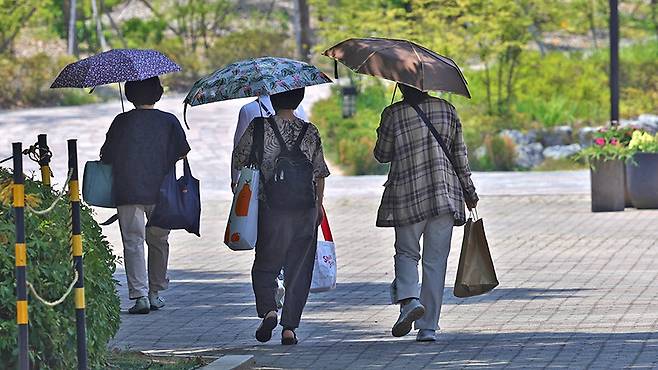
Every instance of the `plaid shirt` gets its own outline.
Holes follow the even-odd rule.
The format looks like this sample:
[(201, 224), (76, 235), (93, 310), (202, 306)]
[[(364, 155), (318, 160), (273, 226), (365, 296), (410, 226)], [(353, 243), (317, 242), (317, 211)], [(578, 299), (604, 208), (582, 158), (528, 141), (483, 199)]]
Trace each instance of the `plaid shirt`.
[(443, 99), (431, 97), (418, 105), (425, 113), (441, 135), (447, 147), (451, 149), (457, 168), (453, 169), (447, 157), (421, 118), (411, 106), (404, 102), (398, 102), (386, 108), (382, 113), (380, 125), (377, 130), (378, 138), (374, 151), (377, 160), (391, 165), (376, 223), (380, 227), (406, 226), (441, 215), (448, 214), (454, 215), (455, 225), (463, 225), (466, 220), (463, 194), (460, 181), (464, 184), (467, 198), (474, 200), (478, 199), (473, 183), (467, 157), (467, 150), (463, 140), (461, 124), (454, 107)]

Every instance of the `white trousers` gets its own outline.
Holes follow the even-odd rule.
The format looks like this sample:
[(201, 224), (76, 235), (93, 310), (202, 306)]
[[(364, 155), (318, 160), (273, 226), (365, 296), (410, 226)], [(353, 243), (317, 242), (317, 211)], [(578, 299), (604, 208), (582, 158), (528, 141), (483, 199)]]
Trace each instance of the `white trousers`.
[[(146, 227), (145, 216), (150, 217), (155, 205), (124, 205), (117, 207), (119, 223), (124, 250), (124, 260), (130, 299), (135, 299), (147, 296), (149, 292), (155, 293), (167, 289), (169, 280), (167, 276), (168, 257), (169, 251), (168, 237), (170, 230), (154, 227)], [(144, 246), (145, 240), (148, 246), (148, 274), (146, 269)]]
[[(452, 231), (454, 224), (454, 219), (452, 215), (444, 215), (411, 225), (400, 227), (395, 227), (395, 275), (394, 288), (398, 302), (410, 298), (419, 298), (426, 311), (424, 316), (415, 322), (416, 329), (426, 329), (437, 330), (442, 305), (448, 254), (450, 250)], [(423, 236), (422, 261), (422, 283), (419, 296), (418, 291), (419, 276), (418, 271), (418, 263), (421, 259), (420, 237)]]

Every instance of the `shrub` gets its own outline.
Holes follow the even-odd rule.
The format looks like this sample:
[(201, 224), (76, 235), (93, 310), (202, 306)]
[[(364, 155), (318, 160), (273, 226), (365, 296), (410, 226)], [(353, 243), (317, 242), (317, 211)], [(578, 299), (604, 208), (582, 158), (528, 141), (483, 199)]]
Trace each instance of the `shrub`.
[(353, 117), (347, 118), (342, 117), (341, 93), (335, 88), (330, 98), (315, 103), (312, 112), (312, 120), (318, 127), (321, 133), (325, 151), (330, 159), (342, 167), (346, 174), (353, 175), (380, 174), (386, 173), (388, 166), (378, 163), (372, 154), (377, 139), (376, 130), (379, 124), (381, 112), (387, 104), (386, 97), (386, 90), (379, 82), (362, 88), (357, 98), (356, 113)]
[(45, 53), (41, 53), (30, 57), (18, 57), (7, 55), (0, 55), (0, 81), (4, 81), (0, 93), (0, 108), (9, 108), (39, 106), (83, 104), (95, 102), (99, 100), (98, 96), (90, 94), (82, 89), (49, 89), (50, 85), (65, 65), (74, 60), (69, 57), (53, 57)]
[(487, 134), (484, 139), (483, 144), (486, 153), (480, 158), (475, 158), (474, 154), (469, 152), (469, 159), (473, 170), (484, 171), (500, 170), (505, 171), (516, 170), (516, 147), (513, 141), (510, 137), (490, 134)]
[[(113, 276), (117, 259), (112, 253), (109, 244), (95, 221), (89, 208), (83, 206), (81, 212), (84, 257), (88, 350), (89, 368), (100, 368), (104, 366), (108, 342), (117, 332), (119, 325), (119, 298), (116, 291), (116, 281)], [(27, 278), (45, 299), (54, 300), (60, 297), (74, 277), (70, 247), (70, 213), (68, 202), (60, 202), (48, 216), (39, 216), (26, 212), (25, 220), (28, 257)], [(72, 295), (61, 305), (51, 308), (38, 302), (29, 293), (29, 340), (30, 356), (35, 368), (62, 369), (76, 368), (76, 340), (75, 311)], [(0, 168), (0, 180), (3, 184), (0, 225), (0, 341), (0, 363), (7, 368), (15, 368), (17, 353), (17, 333), (15, 305), (15, 283), (14, 230), (13, 212), (9, 202), (11, 174), (6, 170)], [(26, 179), (26, 192), (32, 199), (41, 200), (41, 208), (50, 204), (59, 194), (33, 180)]]

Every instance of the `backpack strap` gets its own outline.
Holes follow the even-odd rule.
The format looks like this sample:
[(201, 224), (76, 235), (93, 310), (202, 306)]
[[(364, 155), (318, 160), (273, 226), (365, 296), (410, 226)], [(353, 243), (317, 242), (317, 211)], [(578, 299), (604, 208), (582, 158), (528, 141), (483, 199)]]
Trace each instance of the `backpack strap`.
[(272, 128), (273, 131), (281, 147), (281, 153), (285, 152), (285, 153), (289, 152), (286, 143), (279, 130), (276, 122), (272, 116), (266, 118)]
[(296, 140), (294, 148), (295, 148), (300, 151), (300, 147), (303, 140), (305, 136), (310, 125), (308, 122), (304, 121), (304, 124), (301, 130), (297, 139)]

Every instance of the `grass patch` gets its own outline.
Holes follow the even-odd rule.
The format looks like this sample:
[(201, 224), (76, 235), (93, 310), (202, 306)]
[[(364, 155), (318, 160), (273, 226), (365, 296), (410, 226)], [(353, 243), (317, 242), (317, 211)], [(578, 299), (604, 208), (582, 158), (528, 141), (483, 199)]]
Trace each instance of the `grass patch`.
[(189, 357), (182, 357), (168, 356), (164, 357), (158, 356), (149, 356), (139, 352), (129, 352), (120, 351), (111, 353), (108, 357), (108, 369), (121, 370), (155, 369), (162, 370), (190, 370), (197, 369), (213, 361), (207, 358), (197, 357), (187, 358)]

